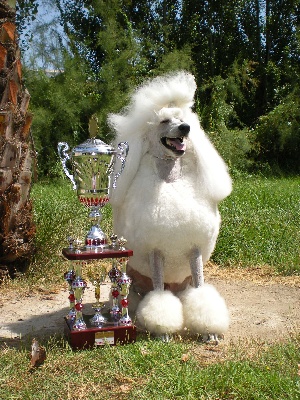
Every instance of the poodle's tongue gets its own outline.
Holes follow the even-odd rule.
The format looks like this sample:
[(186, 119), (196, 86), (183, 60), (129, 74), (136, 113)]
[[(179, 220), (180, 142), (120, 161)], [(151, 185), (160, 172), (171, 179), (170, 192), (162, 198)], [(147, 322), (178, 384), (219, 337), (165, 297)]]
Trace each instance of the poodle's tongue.
[(185, 151), (186, 147), (186, 144), (181, 140), (177, 138), (168, 138), (167, 141), (168, 144), (173, 147), (177, 150)]

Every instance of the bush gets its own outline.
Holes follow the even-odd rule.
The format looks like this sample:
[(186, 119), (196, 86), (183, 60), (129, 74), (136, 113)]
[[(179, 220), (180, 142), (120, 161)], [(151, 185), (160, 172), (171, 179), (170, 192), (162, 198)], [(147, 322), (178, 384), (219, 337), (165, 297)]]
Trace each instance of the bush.
[(257, 160), (262, 163), (268, 163), (273, 167), (296, 173), (300, 173), (300, 164), (299, 160), (300, 146), (300, 131), (299, 127), (300, 119), (300, 105), (299, 94), (294, 93), (287, 96), (286, 99), (267, 115), (261, 117), (255, 131), (259, 149)]
[(251, 130), (243, 126), (239, 120), (235, 111), (234, 102), (229, 100), (232, 98), (238, 99), (240, 96), (238, 87), (231, 78), (224, 79), (218, 75), (199, 90), (198, 99), (196, 106), (199, 114), (201, 118), (201, 122), (204, 129), (208, 134), (216, 147), (231, 169), (247, 170), (251, 164), (251, 160), (248, 156), (252, 149), (252, 145), (253, 135)]
[(89, 119), (98, 108), (97, 97), (92, 84), (89, 84), (84, 73), (73, 68), (69, 68), (66, 62), (66, 70), (51, 76), (42, 71), (25, 70), (26, 85), (31, 95), (30, 109), (33, 114), (32, 132), (38, 157), (38, 171), (40, 176), (53, 176), (58, 158), (57, 153), (57, 143), (60, 141), (67, 141), (71, 147), (83, 141), (89, 136), (88, 127), (88, 123)]

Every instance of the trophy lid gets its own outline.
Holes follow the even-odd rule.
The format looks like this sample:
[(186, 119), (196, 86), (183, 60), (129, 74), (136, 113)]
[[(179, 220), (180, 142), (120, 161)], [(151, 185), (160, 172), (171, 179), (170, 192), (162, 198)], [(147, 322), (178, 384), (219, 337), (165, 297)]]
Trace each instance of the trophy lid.
[(74, 156), (84, 154), (88, 154), (92, 155), (99, 154), (114, 154), (115, 150), (113, 146), (109, 145), (106, 144), (106, 143), (99, 139), (94, 138), (90, 138), (81, 144), (73, 148), (72, 152)]

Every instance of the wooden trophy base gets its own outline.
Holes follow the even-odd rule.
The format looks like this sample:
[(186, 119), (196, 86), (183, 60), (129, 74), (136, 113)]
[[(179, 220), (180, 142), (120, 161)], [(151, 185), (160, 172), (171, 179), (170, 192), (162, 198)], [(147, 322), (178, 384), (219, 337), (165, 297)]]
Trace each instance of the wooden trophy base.
[(136, 328), (134, 325), (124, 326), (118, 326), (107, 324), (103, 327), (93, 327), (89, 324), (89, 320), (93, 315), (83, 315), (83, 318), (87, 326), (87, 328), (83, 330), (72, 330), (72, 325), (69, 320), (65, 317), (65, 327), (64, 332), (67, 339), (71, 347), (75, 350), (92, 348), (96, 346), (111, 345), (122, 345), (132, 343), (136, 341)]

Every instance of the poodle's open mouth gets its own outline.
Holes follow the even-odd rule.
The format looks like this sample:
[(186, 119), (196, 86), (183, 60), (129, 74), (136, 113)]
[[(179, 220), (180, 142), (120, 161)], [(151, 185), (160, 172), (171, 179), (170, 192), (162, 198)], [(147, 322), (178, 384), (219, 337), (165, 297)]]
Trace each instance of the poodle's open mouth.
[(184, 137), (171, 138), (167, 137), (162, 137), (161, 140), (162, 144), (168, 149), (172, 151), (176, 154), (179, 155), (183, 155), (186, 149), (186, 145), (184, 141)]

